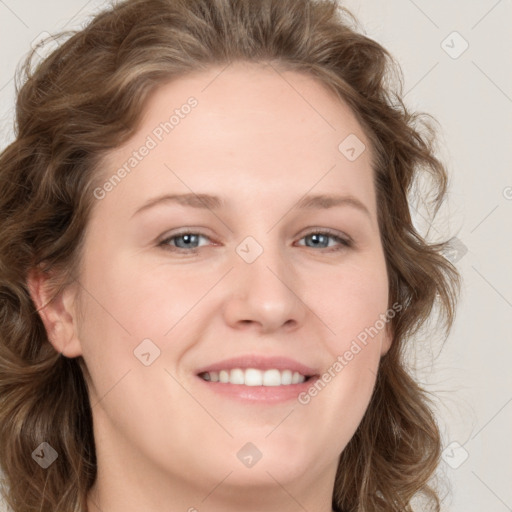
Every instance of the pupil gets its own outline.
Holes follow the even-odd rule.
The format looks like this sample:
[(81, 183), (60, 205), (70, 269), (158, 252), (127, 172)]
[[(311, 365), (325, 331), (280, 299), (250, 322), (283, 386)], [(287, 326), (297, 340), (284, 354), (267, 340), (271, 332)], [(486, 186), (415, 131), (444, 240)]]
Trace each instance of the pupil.
[(324, 235), (312, 234), (311, 237), (316, 246), (320, 242), (321, 244), (321, 238), (325, 238)]
[(190, 242), (193, 242), (192, 238), (196, 236), (197, 235), (184, 234), (186, 235), (181, 235), (181, 237), (185, 244), (186, 245), (190, 244)]

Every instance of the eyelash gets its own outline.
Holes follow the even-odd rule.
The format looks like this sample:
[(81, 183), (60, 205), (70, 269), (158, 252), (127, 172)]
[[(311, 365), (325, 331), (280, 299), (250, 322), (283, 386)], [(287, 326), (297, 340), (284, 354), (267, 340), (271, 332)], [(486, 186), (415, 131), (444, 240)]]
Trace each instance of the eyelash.
[[(320, 248), (324, 252), (336, 252), (353, 247), (353, 242), (350, 237), (342, 238), (338, 232), (327, 229), (311, 231), (302, 236), (300, 240), (312, 235), (319, 235), (326, 236), (340, 243), (342, 245), (335, 248)], [(193, 231), (181, 231), (183, 232), (176, 233), (159, 242), (158, 246), (165, 250), (185, 254), (196, 254), (201, 247), (198, 247), (187, 249), (177, 247), (170, 245), (170, 242), (175, 239), (187, 235), (197, 235), (204, 238), (211, 239), (208, 236), (202, 233)], [(315, 247), (307, 247), (311, 249)], [(307, 246), (303, 245), (301, 246), (305, 247)]]

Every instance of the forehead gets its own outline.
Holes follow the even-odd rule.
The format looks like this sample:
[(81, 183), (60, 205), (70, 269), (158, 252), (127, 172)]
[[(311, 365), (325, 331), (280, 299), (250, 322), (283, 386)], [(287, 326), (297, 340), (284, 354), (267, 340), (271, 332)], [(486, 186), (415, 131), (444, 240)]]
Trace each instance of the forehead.
[[(372, 203), (373, 197), (369, 142), (351, 109), (321, 82), (309, 75), (268, 65), (248, 63), (234, 63), (227, 67), (218, 67), (191, 74), (161, 85), (154, 91), (146, 104), (137, 133), (128, 141), (108, 155), (103, 166), (105, 180), (120, 167), (129, 163), (133, 164), (128, 176), (116, 187), (115, 194), (132, 202), (138, 197), (155, 195), (163, 190), (187, 192), (213, 192), (218, 195), (220, 185), (225, 193), (240, 197), (251, 192), (269, 195), (285, 192), (300, 197), (313, 187), (323, 188), (322, 192), (341, 187), (352, 193), (359, 193)], [(355, 159), (346, 158), (347, 143), (362, 153)], [(151, 147), (143, 158), (136, 159), (132, 154), (145, 146)]]

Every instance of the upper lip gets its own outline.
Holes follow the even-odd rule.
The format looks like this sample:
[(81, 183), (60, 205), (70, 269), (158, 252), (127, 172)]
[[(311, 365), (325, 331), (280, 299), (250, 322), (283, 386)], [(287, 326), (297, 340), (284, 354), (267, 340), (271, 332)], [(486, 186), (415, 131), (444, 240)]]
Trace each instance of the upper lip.
[(198, 369), (197, 374), (209, 372), (217, 372), (222, 370), (241, 369), (246, 369), (251, 368), (263, 370), (273, 369), (282, 370), (289, 370), (300, 373), (305, 376), (313, 376), (317, 373), (314, 369), (295, 360), (287, 357), (268, 357), (250, 354), (222, 360)]

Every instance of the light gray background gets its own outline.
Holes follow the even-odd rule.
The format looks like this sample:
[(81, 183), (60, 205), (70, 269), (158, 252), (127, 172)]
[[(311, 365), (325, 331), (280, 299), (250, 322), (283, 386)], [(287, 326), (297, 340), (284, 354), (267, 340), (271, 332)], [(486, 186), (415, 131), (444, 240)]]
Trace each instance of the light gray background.
[[(438, 476), (451, 487), (451, 493), (444, 502), (443, 511), (463, 512), (512, 511), (512, 374), (510, 367), (512, 352), (512, 257), (512, 152), (512, 0), (451, 1), (431, 0), (395, 0), (384, 2), (365, 0), (348, 0), (343, 3), (358, 17), (366, 34), (384, 45), (400, 61), (405, 77), (406, 104), (410, 109), (429, 112), (441, 123), (439, 154), (449, 169), (451, 180), (449, 200), (432, 232), (440, 236), (457, 235), (460, 252), (451, 254), (463, 275), (464, 283), (455, 327), (444, 346), (432, 340), (432, 351), (420, 348), (412, 354), (418, 378), (435, 394), (445, 450)], [(30, 0), (0, 0), (0, 148), (4, 148), (13, 137), (14, 87), (13, 77), (16, 66), (40, 33), (80, 28), (90, 15), (107, 3), (100, 0), (53, 0), (49, 2)], [(419, 228), (426, 229), (419, 210), (414, 216)], [(459, 56), (465, 42), (470, 46)]]

